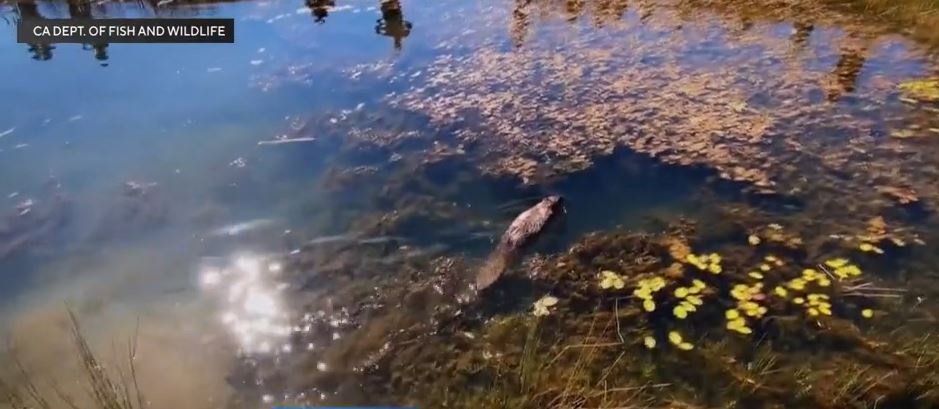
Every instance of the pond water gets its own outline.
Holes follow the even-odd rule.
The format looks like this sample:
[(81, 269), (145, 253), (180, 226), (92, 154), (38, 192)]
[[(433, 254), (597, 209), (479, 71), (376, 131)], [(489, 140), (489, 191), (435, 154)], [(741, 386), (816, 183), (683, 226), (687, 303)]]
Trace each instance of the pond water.
[[(22, 388), (31, 381), (48, 397), (57, 389), (86, 405), (87, 373), (70, 333), (70, 310), (91, 350), (116, 379), (129, 373), (127, 340), (133, 340), (135, 376), (147, 408), (271, 407), (280, 404), (416, 404), (422, 407), (610, 407), (625, 406), (868, 407), (879, 402), (926, 407), (939, 401), (939, 347), (931, 337), (939, 310), (936, 206), (939, 196), (939, 84), (928, 85), (939, 76), (938, 56), (882, 22), (813, 4), (686, 1), (514, 1), (342, 0), (204, 2), (4, 1), (0, 7), (0, 162), (0, 332), (8, 345), (0, 386)], [(13, 41), (20, 18), (97, 18), (150, 16), (232, 17), (237, 21), (234, 45), (20, 44)], [(726, 334), (724, 318), (748, 277), (785, 288), (793, 273), (844, 256), (866, 273), (824, 290), (839, 301), (806, 318), (802, 307), (771, 307), (753, 318), (753, 337)], [(688, 252), (723, 254), (726, 280), (705, 276), (717, 313), (701, 312), (695, 324), (671, 316), (671, 300), (654, 313), (629, 294), (647, 277), (666, 277), (669, 292), (698, 274)], [(470, 285), (515, 216), (551, 193), (565, 197), (563, 211), (510, 266), (498, 286), (478, 295)], [(627, 282), (621, 293), (601, 291), (595, 276), (613, 270)], [(532, 302), (549, 293), (561, 299), (548, 318), (532, 317)], [(677, 330), (700, 341), (692, 352), (668, 347)], [(553, 358), (530, 374), (536, 355)], [(564, 347), (591, 351), (567, 360)]]

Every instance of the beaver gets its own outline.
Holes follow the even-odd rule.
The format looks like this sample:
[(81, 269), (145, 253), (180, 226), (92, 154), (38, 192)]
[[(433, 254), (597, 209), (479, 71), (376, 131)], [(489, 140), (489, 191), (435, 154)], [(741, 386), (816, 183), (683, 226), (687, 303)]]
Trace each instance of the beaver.
[(499, 279), (503, 273), (515, 259), (522, 248), (529, 244), (542, 230), (549, 220), (556, 214), (563, 204), (562, 196), (553, 195), (544, 198), (538, 203), (517, 216), (503, 235), (496, 248), (476, 275), (476, 289), (480, 291), (490, 286)]

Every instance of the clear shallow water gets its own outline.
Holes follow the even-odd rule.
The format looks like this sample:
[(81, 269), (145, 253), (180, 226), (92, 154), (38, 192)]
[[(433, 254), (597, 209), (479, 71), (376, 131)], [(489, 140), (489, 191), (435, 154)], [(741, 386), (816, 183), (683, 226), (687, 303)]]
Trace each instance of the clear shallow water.
[[(559, 192), (569, 199), (568, 216), (535, 249), (555, 254), (586, 233), (622, 225), (639, 230), (681, 215), (708, 220), (716, 202), (748, 205), (782, 215), (796, 213), (788, 198), (754, 198), (742, 183), (715, 181), (720, 172), (691, 159), (692, 168), (671, 166), (619, 148), (585, 170), (527, 187), (510, 177), (522, 166), (514, 162), (483, 175), (493, 160), (521, 153), (544, 163), (565, 163), (566, 149), (533, 156), (524, 143), (488, 143), (516, 131), (503, 128), (507, 121), (525, 125), (521, 133), (603, 135), (573, 114), (597, 101), (583, 89), (619, 89), (605, 79), (634, 63), (650, 72), (696, 67), (703, 74), (744, 72), (719, 86), (753, 87), (748, 104), (773, 107), (781, 100), (776, 88), (759, 88), (788, 63), (776, 58), (779, 48), (804, 45), (811, 53), (795, 60), (796, 93), (815, 103), (835, 101), (818, 116), (830, 120), (877, 97), (889, 102), (873, 108), (873, 117), (897, 111), (909, 115), (892, 90), (893, 81), (930, 73), (929, 57), (901, 37), (888, 35), (864, 48), (863, 68), (857, 69), (853, 49), (842, 27), (823, 24), (800, 37), (792, 22), (764, 22), (748, 33), (733, 16), (702, 8), (700, 26), (649, 6), (576, 9), (549, 3), (524, 11), (516, 4), (404, 2), (403, 17), (411, 25), (396, 47), (394, 38), (375, 33), (381, 13), (373, 1), (341, 2), (321, 22), (302, 2), (243, 2), (161, 8), (111, 2), (90, 9), (93, 16), (199, 15), (236, 17), (235, 45), (108, 45), (106, 60), (77, 45), (59, 45), (37, 61), (27, 45), (13, 43), (15, 26), (0, 24), (0, 73), (6, 80), (0, 87), (0, 194), (13, 221), (26, 209), (37, 218), (5, 237), (10, 246), (0, 261), (3, 329), (21, 345), (23, 360), (42, 374), (77, 378), (77, 365), (57, 358), (71, 347), (61, 333), (64, 301), (79, 314), (93, 345), (106, 351), (115, 340), (131, 336), (139, 320), (141, 378), (155, 407), (225, 407), (295, 399), (297, 391), (316, 391), (341, 400), (355, 394), (311, 375), (339, 370), (316, 357), (312, 368), (303, 368), (305, 347), (343, 344), (349, 328), (338, 305), (323, 330), (310, 306), (331, 296), (284, 270), (294, 249), (363, 240), (392, 251), (375, 251), (380, 272), (388, 259), (464, 254), (477, 261), (486, 255), (508, 221), (540, 195)], [(456, 140), (471, 154), (428, 166), (413, 165), (429, 159), (419, 155)], [(460, 108), (460, 97), (487, 113), (463, 122), (448, 123), (440, 112)], [(371, 219), (396, 210), (416, 217), (392, 229), (369, 228)], [(570, 112), (572, 116), (529, 118), (532, 89), (547, 89), (542, 112)], [(297, 377), (287, 381), (249, 375), (252, 361), (267, 363)], [(393, 139), (376, 147), (340, 138), (361, 130)], [(397, 94), (427, 106), (402, 113), (386, 106)], [(68, 16), (69, 9), (57, 3), (40, 2), (36, 11), (49, 18)], [(318, 138), (316, 143), (257, 144), (283, 136)], [(709, 116), (695, 122), (707, 130), (715, 115), (702, 100), (683, 108), (699, 108)], [(627, 56), (597, 68), (577, 62), (607, 59), (611, 48)], [(833, 132), (812, 141), (824, 146), (843, 144)], [(434, 107), (428, 81), (441, 90), (442, 110)], [(463, 128), (484, 133), (480, 140), (458, 140)], [(633, 93), (640, 98), (656, 96), (654, 83)], [(805, 166), (790, 173), (810, 175), (818, 164), (793, 162)], [(406, 131), (420, 135), (412, 144), (396, 141)], [(687, 84), (689, 101), (701, 97), (693, 81)], [(811, 82), (837, 85), (806, 90), (797, 86)], [(558, 63), (543, 53), (552, 49), (566, 59)], [(16, 6), (7, 2), (3, 15), (14, 19)], [(668, 128), (646, 112), (649, 127)], [(362, 176), (342, 172), (347, 166), (361, 166)], [(772, 151), (784, 158), (773, 164), (785, 169), (786, 150)], [(510, 97), (490, 100), (480, 97), (502, 92)], [(927, 139), (921, 148), (928, 153), (936, 146)], [(623, 103), (623, 95), (599, 102)], [(559, 65), (573, 69), (561, 75), (554, 69)], [(668, 157), (669, 146), (652, 151)], [(763, 154), (744, 145), (739, 152)]]

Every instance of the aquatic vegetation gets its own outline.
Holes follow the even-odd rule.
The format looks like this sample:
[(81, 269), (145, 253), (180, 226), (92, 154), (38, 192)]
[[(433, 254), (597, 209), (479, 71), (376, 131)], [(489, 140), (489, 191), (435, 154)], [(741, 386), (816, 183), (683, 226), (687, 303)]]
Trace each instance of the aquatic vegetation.
[(864, 242), (859, 245), (859, 249), (864, 252), (873, 252), (879, 254), (883, 254), (884, 252), (882, 249), (869, 243)]
[(600, 280), (600, 284), (599, 284), (602, 289), (620, 289), (624, 288), (625, 284), (623, 277), (616, 273), (608, 270), (603, 270), (599, 275)]
[(537, 317), (546, 316), (551, 314), (550, 308), (554, 306), (558, 303), (558, 299), (555, 297), (550, 295), (546, 295), (536, 301), (533, 305), (533, 314)]
[(643, 343), (646, 348), (649, 349), (653, 349), (655, 348), (657, 343), (655, 338), (651, 336), (645, 336), (643, 339)]
[(700, 270), (709, 272), (713, 274), (720, 274), (722, 271), (720, 254), (713, 253), (709, 254), (703, 254), (699, 255), (689, 254), (684, 261), (694, 266)]
[(861, 313), (862, 317), (867, 318), (872, 318), (874, 315), (874, 313), (872, 309), (866, 308), (861, 311)]
[(898, 85), (899, 89), (913, 97), (928, 101), (939, 101), (939, 79), (923, 79), (921, 80), (912, 80), (903, 82)]

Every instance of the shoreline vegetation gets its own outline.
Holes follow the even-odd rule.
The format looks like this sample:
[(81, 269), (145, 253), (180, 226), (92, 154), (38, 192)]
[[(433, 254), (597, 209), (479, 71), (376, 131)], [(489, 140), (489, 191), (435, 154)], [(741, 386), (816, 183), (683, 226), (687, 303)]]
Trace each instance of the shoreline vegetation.
[(923, 42), (933, 48), (939, 48), (939, 0), (826, 0), (831, 4), (844, 8), (850, 9), (863, 15), (875, 18), (896, 26), (900, 28), (915, 39)]
[[(67, 310), (69, 329), (75, 354), (62, 359), (78, 358), (83, 379), (58, 380), (54, 379), (39, 379), (19, 360), (14, 346), (9, 347), (4, 353), (3, 360), (12, 363), (11, 367), (2, 368), (10, 374), (0, 373), (0, 403), (9, 405), (9, 409), (142, 409), (146, 407), (141, 388), (138, 384), (136, 365), (137, 334), (133, 335), (126, 345), (127, 361), (124, 370), (118, 364), (110, 368), (102, 363), (95, 352), (91, 349), (78, 319), (73, 311)], [(63, 391), (60, 383), (64, 381), (68, 383), (75, 382), (83, 383), (88, 396), (74, 396)]]

